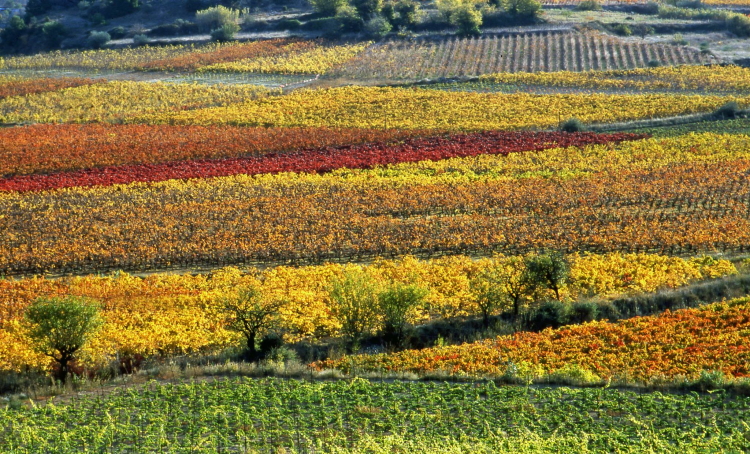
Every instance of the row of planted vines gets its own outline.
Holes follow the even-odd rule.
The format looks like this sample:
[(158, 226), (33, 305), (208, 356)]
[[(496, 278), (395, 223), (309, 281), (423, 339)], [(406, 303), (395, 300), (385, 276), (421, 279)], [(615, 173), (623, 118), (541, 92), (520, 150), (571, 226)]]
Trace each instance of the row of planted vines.
[[(255, 286), (270, 300), (283, 300), (278, 328), (286, 334), (287, 340), (311, 339), (340, 334), (341, 322), (331, 311), (332, 305), (329, 294), (331, 280), (352, 269), (352, 265), (327, 264), (300, 268), (284, 267), (243, 272), (235, 268), (227, 268), (207, 274), (191, 275), (157, 274), (142, 278), (120, 273), (104, 276), (87, 276), (58, 279), (33, 278), (0, 281), (0, 371), (20, 371), (27, 367), (47, 368), (51, 359), (33, 352), (20, 320), (25, 310), (37, 297), (71, 295), (90, 298), (100, 303), (105, 321), (104, 328), (87, 348), (81, 364), (96, 368), (118, 355), (125, 357), (189, 353), (222, 348), (239, 342), (238, 336), (226, 328), (221, 299), (241, 287)], [(688, 259), (645, 254), (609, 254), (605, 255), (571, 255), (570, 279), (560, 290), (564, 299), (597, 296), (603, 298), (677, 288), (693, 282), (737, 273), (731, 262), (703, 257)], [(410, 256), (399, 260), (379, 260), (364, 268), (364, 272), (382, 286), (395, 281), (419, 286), (427, 291), (425, 300), (407, 314), (411, 323), (419, 323), (437, 318), (476, 315), (480, 312), (469, 281), (488, 267), (510, 260), (504, 256), (477, 261), (465, 256), (451, 256), (424, 262)]]
[(22, 454), (53, 451), (60, 454), (78, 453), (82, 445), (96, 452), (118, 451), (124, 446), (144, 452), (240, 453), (277, 451), (335, 453), (387, 452), (434, 453), (603, 452), (636, 453), (658, 448), (661, 453), (740, 451), (747, 448), (747, 423), (736, 416), (750, 411), (750, 398), (732, 398), (723, 394), (676, 396), (591, 389), (534, 389), (499, 387), (492, 383), (461, 384), (439, 383), (374, 383), (364, 380), (313, 383), (291, 380), (226, 379), (173, 385), (150, 383), (137, 390), (119, 390), (105, 397), (79, 397), (62, 407), (51, 405), (17, 410), (0, 410), (0, 425), (6, 428), (0, 446), (4, 452)]
[[(71, 145), (76, 157), (80, 157), (81, 139), (87, 140), (86, 149), (101, 159), (135, 159), (150, 151), (172, 145), (191, 136), (202, 138), (196, 147), (179, 147), (177, 153), (223, 153), (243, 156), (217, 159), (170, 161), (170, 154), (151, 154), (146, 159), (164, 160), (169, 162), (153, 164), (138, 164), (100, 167), (60, 173), (19, 176), (0, 179), (0, 190), (11, 191), (45, 190), (81, 186), (106, 186), (138, 181), (151, 182), (174, 179), (205, 178), (243, 174), (250, 175), (289, 172), (325, 173), (337, 169), (352, 169), (369, 168), (382, 165), (485, 155), (506, 155), (513, 152), (534, 151), (576, 145), (600, 144), (644, 137), (639, 135), (547, 132), (491, 132), (468, 134), (439, 135), (427, 138), (405, 140), (401, 143), (368, 143), (357, 146), (353, 142), (376, 138), (406, 139), (411, 135), (419, 135), (419, 131), (297, 128), (266, 128), (150, 126), (107, 126), (79, 127), (78, 131), (107, 132), (107, 141), (117, 136), (116, 132), (137, 134), (117, 143), (130, 142), (133, 146), (120, 157), (115, 153), (104, 158), (85, 135), (75, 135)], [(54, 151), (66, 165), (75, 168), (75, 160), (67, 161), (58, 141), (41, 140), (37, 133), (77, 130), (66, 126), (30, 128), (33, 149), (44, 154), (44, 149), (34, 146), (44, 144), (57, 147)], [(38, 162), (23, 143), (9, 154), (8, 164), (39, 168)], [(301, 141), (303, 136), (310, 143), (330, 141), (349, 144), (345, 146), (287, 150)], [(107, 149), (107, 143), (98, 142)], [(21, 128), (11, 132), (23, 132)]]
[[(620, 95), (596, 94), (538, 95), (522, 93), (508, 94), (462, 93), (422, 89), (367, 87), (344, 87), (332, 89), (299, 90), (283, 96), (270, 97), (247, 103), (233, 104), (229, 106), (141, 116), (130, 121), (145, 123), (263, 126), (313, 126), (336, 127), (461, 130), (481, 130), (496, 129), (507, 130), (556, 128), (563, 120), (574, 117), (586, 123), (602, 123), (710, 112), (730, 101), (737, 101), (743, 106), (748, 103), (745, 98), (733, 96), (708, 96), (677, 94), (650, 94)], [(16, 117), (31, 115), (31, 110), (14, 113)], [(58, 113), (53, 109), (47, 114), (54, 118)]]
[(682, 65), (714, 63), (713, 57), (682, 47), (671, 45), (627, 42), (603, 35), (551, 32), (506, 35), (488, 35), (472, 38), (450, 38), (439, 40), (394, 41), (372, 46), (360, 55), (333, 72), (331, 76), (361, 79), (394, 79), (416, 80), (430, 78), (472, 76), (494, 73), (612, 70), (630, 69), (645, 67), (653, 60), (665, 65)]
[(0, 194), (0, 270), (6, 274), (176, 267), (274, 262), (315, 262), (329, 260), (355, 260), (384, 255), (506, 252), (512, 254), (545, 248), (573, 251), (649, 251), (674, 254), (701, 251), (746, 251), (750, 243), (747, 207), (750, 188), (745, 174), (750, 168), (747, 152), (748, 137), (706, 134), (667, 139), (648, 139), (622, 143), (397, 164), (361, 170), (344, 168), (324, 174), (237, 175), (228, 177), (22, 193)]
[(428, 372), (441, 371), (460, 374), (501, 376), (508, 373), (509, 368), (522, 367), (530, 379), (541, 379), (574, 366), (593, 374), (588, 381), (612, 378), (625, 381), (683, 377), (697, 379), (702, 371), (719, 370), (729, 377), (750, 377), (750, 349), (746, 341), (750, 326), (750, 299), (743, 299), (709, 305), (702, 308), (667, 312), (659, 316), (639, 317), (614, 323), (606, 322), (594, 322), (535, 333), (523, 332), (468, 344), (420, 350), (411, 350), (390, 354), (352, 356), (316, 363), (319, 368), (336, 367), (346, 369)]

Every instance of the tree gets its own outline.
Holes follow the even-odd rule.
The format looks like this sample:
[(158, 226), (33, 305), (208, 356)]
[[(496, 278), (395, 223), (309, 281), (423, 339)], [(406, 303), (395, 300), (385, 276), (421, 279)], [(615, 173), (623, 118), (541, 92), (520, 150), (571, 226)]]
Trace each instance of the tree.
[(541, 287), (545, 287), (553, 291), (557, 300), (561, 301), (560, 290), (567, 280), (570, 270), (568, 262), (563, 253), (555, 251), (553, 252), (529, 256), (526, 260), (526, 265), (531, 282)]
[(470, 289), (476, 300), (476, 303), (482, 316), (484, 328), (489, 328), (489, 317), (498, 310), (507, 300), (502, 288), (503, 284), (502, 277), (498, 272), (497, 266), (491, 266), (481, 270), (477, 275), (470, 279), (469, 284)]
[(536, 16), (541, 9), (541, 4), (536, 0), (508, 0), (507, 5), (507, 12), (515, 16), (530, 18)]
[(111, 39), (110, 35), (106, 32), (96, 31), (92, 31), (89, 36), (87, 41), (90, 46), (94, 49), (100, 49), (104, 47)]
[(427, 295), (428, 291), (420, 286), (410, 284), (394, 283), (378, 295), (378, 300), (381, 314), (383, 318), (383, 323), (382, 334), (388, 344), (394, 347), (402, 347), (405, 343), (407, 338), (408, 318), (413, 309), (419, 305)]
[(203, 30), (210, 31), (220, 29), (226, 25), (232, 24), (236, 26), (239, 23), (240, 11), (220, 5), (201, 10), (196, 12), (196, 22)]
[(476, 36), (481, 34), (480, 26), (482, 25), (482, 15), (473, 5), (465, 4), (453, 11), (450, 18), (450, 23), (458, 27), (458, 34), (461, 36)]
[(348, 4), (347, 0), (309, 0), (310, 3), (317, 12), (324, 16), (329, 17), (334, 16), (340, 8)]
[(332, 302), (332, 313), (342, 326), (341, 331), (349, 339), (351, 351), (356, 351), (364, 335), (372, 331), (378, 323), (378, 309), (377, 284), (374, 279), (359, 268), (349, 268), (339, 277), (332, 279), (329, 290), (329, 295)]
[(357, 11), (359, 15), (362, 19), (366, 21), (370, 19), (378, 14), (382, 8), (382, 0), (352, 0), (351, 4)]
[(495, 275), (501, 283), (501, 290), (512, 305), (512, 309), (514, 320), (518, 320), (522, 303), (527, 299), (533, 290), (534, 284), (530, 276), (523, 258), (517, 256), (498, 258), (498, 263), (495, 268)]
[(45, 41), (48, 48), (59, 48), (62, 40), (68, 35), (68, 31), (63, 24), (57, 21), (47, 21), (42, 26), (42, 31), (45, 37)]
[(69, 373), (69, 364), (75, 359), (77, 354), (96, 333), (101, 327), (103, 323), (97, 305), (79, 297), (69, 296), (65, 297), (41, 298), (34, 301), (25, 311), (23, 321), (27, 335), (32, 342), (35, 350), (50, 357), (58, 363), (59, 367), (56, 378), (65, 383)]
[(279, 325), (281, 309), (285, 306), (285, 301), (280, 299), (269, 299), (264, 296), (258, 286), (248, 286), (238, 289), (236, 294), (221, 298), (221, 306), (226, 315), (226, 325), (228, 329), (238, 332), (245, 336), (247, 347), (247, 355), (249, 359), (256, 359), (258, 354), (256, 343), (259, 336)]

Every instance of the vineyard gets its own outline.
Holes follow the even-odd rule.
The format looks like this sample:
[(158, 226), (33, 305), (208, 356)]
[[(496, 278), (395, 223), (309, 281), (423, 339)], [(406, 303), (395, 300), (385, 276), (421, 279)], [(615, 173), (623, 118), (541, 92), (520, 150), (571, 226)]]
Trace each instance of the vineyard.
[[(218, 298), (239, 286), (257, 285), (267, 298), (285, 298), (286, 302), (279, 320), (290, 339), (316, 339), (340, 333), (341, 325), (327, 308), (331, 305), (326, 289), (332, 279), (349, 269), (343, 265), (327, 264), (300, 268), (280, 267), (257, 272), (257, 277), (235, 268), (226, 268), (207, 274), (174, 276), (157, 274), (143, 279), (123, 273), (107, 276), (72, 277), (61, 280), (31, 278), (14, 281), (0, 281), (0, 295), (5, 303), (0, 309), (3, 321), (0, 325), (0, 370), (21, 371), (29, 367), (43, 369), (51, 367), (50, 359), (31, 350), (20, 323), (24, 310), (39, 296), (71, 294), (104, 302), (103, 313), (107, 324), (86, 351), (82, 363), (95, 371), (114, 356), (126, 357), (191, 353), (221, 349), (237, 342), (237, 335), (224, 327)], [(688, 260), (649, 254), (608, 254), (598, 255), (571, 256), (571, 279), (561, 292), (572, 297), (589, 296), (611, 297), (683, 287), (693, 282), (735, 274), (737, 270), (730, 262), (696, 257)], [(397, 260), (380, 260), (364, 268), (364, 272), (384, 285), (393, 279), (404, 283), (415, 279), (429, 291), (423, 304), (408, 315), (413, 323), (445, 318), (478, 314), (479, 310), (469, 284), (470, 277), (503, 257), (477, 262), (466, 256), (453, 256), (425, 261), (410, 257)]]
[(659, 452), (670, 453), (746, 449), (747, 423), (734, 415), (749, 411), (748, 398), (734, 399), (721, 394), (678, 398), (668, 395), (640, 395), (612, 390), (536, 389), (517, 389), (485, 384), (442, 384), (372, 383), (360, 379), (349, 382), (317, 383), (268, 379), (259, 381), (232, 380), (174, 385), (147, 384), (136, 392), (118, 392), (104, 398), (94, 397), (79, 398), (63, 407), (50, 405), (16, 411), (0, 410), (0, 425), (5, 428), (0, 444), (4, 452), (19, 454), (53, 450), (59, 453), (75, 453), (80, 445), (99, 452), (120, 451), (126, 446), (144, 452), (260, 452), (284, 448), (297, 452), (412, 452), (416, 453), (455, 452), (526, 452), (578, 450), (635, 453), (657, 446)]
[(574, 33), (545, 32), (539, 33), (485, 36), (474, 38), (449, 38), (437, 41), (429, 40), (397, 41), (374, 45), (326, 77), (340, 77), (352, 79), (413, 80), (473, 76), (495, 73), (612, 70), (642, 68), (648, 66), (649, 62), (656, 61), (664, 65), (682, 65), (715, 63), (712, 57), (674, 45), (625, 42), (609, 36)]
[[(331, 18), (290, 9), (261, 25), (254, 12), (242, 26), (243, 40), (254, 24), (280, 38), (186, 44), (126, 44), (133, 34), (104, 49), (0, 57), (0, 452), (14, 454), (100, 452), (199, 453), (493, 453), (516, 452), (669, 453), (744, 452), (750, 450), (750, 345), (750, 69), (714, 57), (715, 43), (747, 19), (737, 13), (710, 33), (712, 43), (691, 48), (704, 24), (690, 18), (669, 23), (691, 31), (690, 36), (623, 38), (541, 23), (465, 38), (460, 14), (481, 14), (465, 1), (423, 28), (404, 27), (410, 2), (387, 3), (382, 15), (362, 21), (363, 32), (334, 39), (310, 25), (333, 26), (368, 5), (348, 5)], [(633, 24), (667, 26), (643, 4), (632, 10)], [(424, 5), (412, 15), (418, 22), (436, 11)], [(26, 37), (42, 25), (24, 22)]]

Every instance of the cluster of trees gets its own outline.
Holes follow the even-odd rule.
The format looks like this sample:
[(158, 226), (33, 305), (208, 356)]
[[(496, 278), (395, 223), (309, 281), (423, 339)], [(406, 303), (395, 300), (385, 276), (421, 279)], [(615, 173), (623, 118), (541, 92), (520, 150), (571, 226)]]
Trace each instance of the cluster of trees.
[[(332, 314), (340, 324), (340, 333), (346, 339), (348, 351), (357, 351), (366, 336), (377, 335), (388, 350), (397, 350), (407, 347), (415, 331), (409, 320), (414, 320), (414, 312), (422, 306), (429, 289), (410, 282), (391, 282), (383, 286), (360, 268), (352, 267), (330, 282), (328, 290)], [(560, 302), (562, 289), (569, 275), (569, 263), (562, 253), (552, 252), (521, 257), (509, 257), (496, 261), (494, 265), (484, 269), (471, 279), (470, 284), (477, 312), (482, 318), (485, 328), (489, 326), (491, 316), (503, 310), (516, 322), (522, 315), (522, 310), (530, 304), (550, 298)], [(36, 351), (53, 359), (55, 364), (54, 377), (65, 383), (70, 374), (71, 366), (81, 350), (103, 325), (99, 307), (95, 302), (74, 296), (37, 299), (25, 312), (23, 322), (27, 336), (31, 340)], [(283, 299), (266, 297), (259, 287), (247, 286), (217, 300), (217, 307), (224, 312), (226, 328), (242, 334), (246, 345), (246, 358), (253, 360), (260, 357), (269, 333), (278, 333), (282, 328), (281, 313), (290, 309), (288, 302)], [(555, 311), (553, 305), (543, 311)]]
[[(341, 326), (340, 331), (350, 351), (358, 350), (363, 340), (368, 336), (377, 335), (388, 350), (395, 350), (407, 347), (414, 328), (409, 321), (413, 319), (414, 311), (419, 310), (429, 290), (411, 282), (392, 282), (384, 286), (360, 268), (350, 268), (329, 283), (329, 295), (332, 314)], [(558, 303), (562, 300), (561, 290), (568, 279), (570, 266), (563, 253), (551, 252), (520, 257), (510, 257), (496, 261), (494, 265), (484, 269), (471, 279), (470, 286), (475, 301), (466, 304), (474, 304), (485, 328), (489, 327), (492, 316), (502, 311), (507, 313), (515, 323), (521, 320), (522, 311), (532, 303), (552, 299)], [(222, 299), (222, 305), (228, 316), (227, 327), (243, 334), (247, 340), (248, 357), (253, 358), (260, 354), (256, 347), (258, 338), (266, 333), (280, 328), (280, 313), (287, 304), (282, 300), (266, 299), (258, 288), (243, 288), (234, 296)]]
[(338, 21), (339, 32), (362, 32), (374, 38), (379, 38), (394, 30), (404, 31), (427, 26), (442, 26), (449, 25), (457, 27), (459, 36), (480, 35), (483, 22), (495, 24), (510, 22), (516, 23), (534, 19), (541, 8), (541, 4), (536, 0), (437, 0), (438, 13), (436, 17), (422, 13), (419, 4), (412, 0), (308, 0), (319, 14)]

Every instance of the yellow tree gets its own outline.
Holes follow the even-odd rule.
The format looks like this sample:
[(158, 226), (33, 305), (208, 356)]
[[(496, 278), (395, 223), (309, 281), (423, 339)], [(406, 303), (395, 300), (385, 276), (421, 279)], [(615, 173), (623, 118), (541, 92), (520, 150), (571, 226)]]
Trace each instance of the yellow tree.
[(226, 325), (228, 329), (241, 333), (246, 338), (248, 358), (255, 359), (258, 354), (256, 343), (257, 338), (264, 333), (280, 326), (280, 313), (285, 304), (285, 300), (265, 297), (259, 286), (251, 285), (239, 288), (236, 294), (225, 296), (220, 299), (222, 308), (226, 315)]

